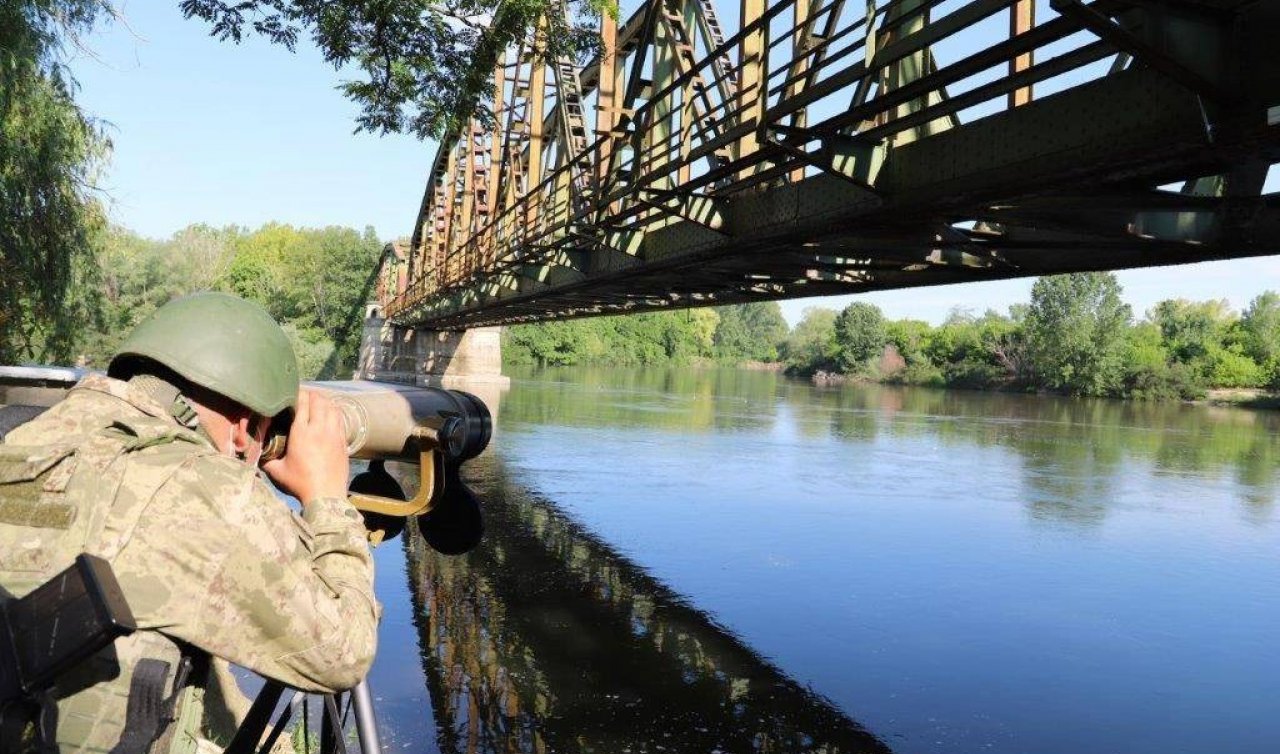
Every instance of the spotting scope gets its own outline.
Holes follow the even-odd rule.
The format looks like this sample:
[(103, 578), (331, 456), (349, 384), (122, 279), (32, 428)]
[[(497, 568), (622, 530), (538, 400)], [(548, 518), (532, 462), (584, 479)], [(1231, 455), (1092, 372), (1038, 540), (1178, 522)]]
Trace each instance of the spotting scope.
[[(398, 535), (409, 518), (416, 518), (425, 539), (436, 549), (449, 555), (465, 552), (477, 544), (484, 530), (478, 501), (459, 476), (460, 464), (480, 454), (488, 445), (492, 432), (491, 414), (483, 402), (472, 394), (455, 390), (366, 381), (304, 382), (305, 387), (326, 395), (341, 411), (350, 458), (368, 461), (369, 467), (352, 480), (349, 495), (352, 504), (363, 514), (372, 544)], [(273, 423), (264, 446), (264, 461), (283, 456), (287, 449), (287, 435), (293, 412), (286, 412)], [(415, 496), (407, 498), (399, 482), (385, 469), (384, 460), (417, 464), (419, 480)]]

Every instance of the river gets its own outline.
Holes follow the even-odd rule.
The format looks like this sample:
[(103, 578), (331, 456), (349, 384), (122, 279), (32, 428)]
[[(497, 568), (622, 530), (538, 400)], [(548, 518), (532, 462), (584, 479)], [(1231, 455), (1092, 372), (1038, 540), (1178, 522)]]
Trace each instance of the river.
[(388, 752), (733, 752), (1276, 753), (1280, 740), (1280, 414), (1233, 409), (870, 386), (818, 389), (764, 371), (573, 369), (513, 372), (490, 452), (470, 463), (467, 476), (485, 504), (488, 531), (481, 547), (464, 557), (437, 556), (415, 538), (378, 548), (378, 592), (385, 607), (381, 650), (371, 679)]

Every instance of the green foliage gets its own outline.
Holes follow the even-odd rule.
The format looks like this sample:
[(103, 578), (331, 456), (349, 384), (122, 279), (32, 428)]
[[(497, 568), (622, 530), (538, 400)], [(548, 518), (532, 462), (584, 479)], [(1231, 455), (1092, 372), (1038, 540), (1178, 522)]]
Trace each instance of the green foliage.
[(908, 372), (918, 373), (927, 384), (945, 383), (952, 386), (979, 389), (1013, 386), (1023, 379), (1028, 368), (1023, 328), (1013, 319), (989, 310), (980, 318), (959, 310), (952, 312), (941, 327), (918, 334), (922, 355), (934, 366), (933, 370), (914, 369), (908, 356)]
[(1131, 373), (1163, 367), (1169, 360), (1168, 350), (1165, 346), (1161, 330), (1156, 324), (1148, 321), (1136, 323), (1127, 333), (1127, 341), (1124, 351), (1126, 372)]
[(1206, 389), (1203, 383), (1189, 366), (1179, 363), (1159, 363), (1155, 364), (1143, 364), (1126, 373), (1123, 391), (1124, 397), (1139, 400), (1192, 400), (1205, 397)]
[(908, 367), (914, 364), (928, 361), (925, 351), (932, 328), (927, 322), (917, 320), (906, 319), (887, 321), (885, 325), (886, 343), (893, 345), (906, 362)]
[(1231, 320), (1230, 312), (1225, 301), (1192, 302), (1179, 299), (1160, 301), (1151, 314), (1151, 319), (1160, 329), (1171, 356), (1175, 361), (1208, 369), (1213, 359), (1213, 351), (1222, 344), (1223, 335)]
[[(180, 0), (183, 14), (208, 22), (212, 36), (239, 43), (247, 32), (256, 33), (293, 51), (300, 35), (308, 33), (328, 63), (339, 69), (356, 67), (363, 77), (340, 85), (344, 94), (362, 108), (357, 120), (359, 130), (379, 133), (408, 132), (423, 138), (438, 138), (474, 114), (484, 118), (494, 117), (486, 105), (493, 92), (492, 74), (501, 53), (526, 35), (548, 7), (545, 0), (219, 0)], [(576, 0), (568, 4), (577, 20), (568, 26), (552, 13), (552, 27), (545, 36), (551, 53), (582, 57), (598, 43), (594, 20), (603, 12), (617, 14), (613, 0)]]
[(705, 309), (649, 313), (564, 321), (556, 321), (508, 327), (504, 330), (503, 351), (504, 361), (509, 364), (532, 364), (548, 366), (568, 366), (588, 363), (618, 365), (686, 364), (713, 356), (719, 315), (713, 310)]
[(1172, 361), (1185, 366), (1200, 384), (1226, 388), (1262, 386), (1268, 382), (1268, 373), (1255, 356), (1262, 355), (1262, 365), (1269, 350), (1268, 338), (1274, 338), (1274, 314), (1270, 309), (1275, 304), (1264, 293), (1253, 301), (1248, 319), (1238, 319), (1223, 300), (1192, 302), (1180, 299), (1161, 301), (1152, 311), (1150, 317), (1159, 328)]
[(1266, 376), (1262, 367), (1249, 357), (1237, 351), (1219, 347), (1213, 350), (1207, 378), (1207, 383), (1216, 387), (1229, 388), (1239, 388), (1258, 387), (1265, 384)]
[(810, 375), (820, 371), (837, 371), (837, 347), (835, 325), (837, 315), (836, 311), (825, 308), (811, 307), (804, 310), (801, 321), (796, 325), (783, 343), (781, 355), (788, 372), (803, 375)]
[(1120, 389), (1123, 377), (1125, 333), (1131, 316), (1130, 308), (1120, 300), (1121, 287), (1112, 273), (1079, 273), (1040, 278), (1033, 286), (1031, 303), (1026, 315), (1026, 335), (1030, 358), (1035, 374), (1044, 386), (1075, 394), (1100, 396), (1114, 394)]
[(714, 352), (717, 359), (731, 364), (746, 361), (772, 362), (777, 360), (779, 347), (787, 335), (789, 329), (777, 302), (755, 302), (717, 308), (719, 322), (714, 335)]
[(97, 318), (97, 269), (95, 258), (104, 224), (102, 210), (93, 188), (98, 169), (110, 146), (96, 125), (79, 110), (73, 99), (75, 85), (62, 64), (62, 40), (87, 31), (106, 6), (92, 0), (5, 0), (0, 3), (0, 363), (66, 361), (74, 358), (77, 338), (86, 321)]
[(283, 324), (295, 348), (303, 378), (346, 376), (354, 366), (366, 300), (372, 295), (371, 275), (382, 246), (370, 227), (362, 233), (346, 228), (301, 229), (271, 223), (253, 232), (237, 227), (188, 226), (166, 241), (149, 240), (121, 228), (110, 229), (102, 256), (102, 323), (85, 333), (83, 352), (89, 365), (103, 367), (128, 331), (162, 304), (178, 296), (200, 290), (227, 290), (258, 302)]
[(1043, 278), (1035, 284), (1031, 303), (1011, 305), (1008, 316), (989, 310), (980, 316), (957, 309), (938, 327), (914, 319), (886, 321), (878, 308), (859, 301), (838, 313), (826, 308), (806, 308), (801, 321), (787, 334), (776, 304), (752, 304), (686, 313), (645, 314), (518, 326), (506, 330), (503, 355), (510, 364), (569, 365), (653, 365), (683, 363), (708, 356), (731, 363), (747, 360), (780, 361), (791, 375), (810, 376), (822, 371), (903, 384), (980, 389), (1032, 389), (1144, 400), (1184, 400), (1204, 398), (1208, 388), (1280, 386), (1280, 357), (1260, 363), (1253, 354), (1267, 354), (1280, 318), (1280, 296), (1260, 295), (1239, 320), (1220, 302), (1163, 301), (1147, 319), (1131, 325), (1129, 308), (1119, 300), (1120, 288), (1110, 273)]
[(879, 358), (887, 341), (887, 337), (883, 315), (879, 307), (863, 302), (854, 302), (841, 311), (834, 321), (835, 351), (835, 363), (846, 374), (866, 375), (871, 369), (873, 361)]
[(1263, 366), (1264, 378), (1270, 383), (1279, 387), (1280, 368), (1280, 295), (1273, 291), (1266, 291), (1253, 299), (1241, 318), (1242, 343), (1244, 352), (1258, 364)]
[(282, 326), (289, 339), (298, 363), (299, 373), (304, 379), (311, 379), (321, 374), (334, 355), (335, 347), (333, 342), (316, 330), (300, 330), (295, 323), (287, 322)]

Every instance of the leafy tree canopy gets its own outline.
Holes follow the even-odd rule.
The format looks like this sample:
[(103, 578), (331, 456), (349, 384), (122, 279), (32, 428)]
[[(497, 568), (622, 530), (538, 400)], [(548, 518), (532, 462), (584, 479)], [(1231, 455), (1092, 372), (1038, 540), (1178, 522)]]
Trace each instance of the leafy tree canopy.
[(79, 110), (73, 99), (75, 86), (62, 63), (63, 43), (88, 30), (106, 6), (92, 0), (0, 0), (0, 363), (19, 361), (65, 361), (71, 358), (80, 327), (94, 315), (97, 269), (94, 256), (105, 221), (93, 184), (109, 145), (96, 125)]
[(199, 290), (227, 290), (258, 302), (283, 325), (292, 340), (303, 377), (345, 377), (354, 366), (366, 301), (372, 296), (372, 275), (382, 245), (370, 227), (362, 232), (340, 227), (308, 229), (273, 223), (253, 231), (235, 226), (217, 228), (204, 225), (189, 226), (166, 240), (149, 240), (117, 227), (108, 232), (103, 253), (102, 326), (86, 328), (81, 352), (89, 365), (103, 367), (123, 337), (138, 323), (170, 299)]
[(872, 361), (880, 356), (887, 340), (884, 319), (880, 309), (874, 305), (864, 302), (854, 302), (841, 311), (834, 321), (835, 355), (837, 363), (844, 372), (856, 374), (866, 372)]
[(777, 302), (754, 302), (728, 306), (717, 309), (720, 319), (714, 335), (715, 358), (728, 362), (753, 361), (768, 362), (777, 360), (779, 345), (788, 334), (788, 327)]
[(837, 313), (832, 309), (820, 307), (810, 307), (803, 310), (802, 317), (783, 343), (782, 353), (783, 359), (789, 369), (802, 374), (811, 374), (818, 371), (833, 371), (837, 370), (836, 359), (837, 349), (835, 327)]
[(1197, 302), (1178, 299), (1159, 302), (1150, 314), (1150, 319), (1159, 327), (1173, 357), (1182, 362), (1187, 363), (1205, 358), (1221, 340), (1223, 332), (1234, 318), (1225, 301), (1220, 300)]
[(340, 69), (355, 67), (363, 77), (340, 85), (344, 94), (361, 107), (357, 129), (377, 133), (411, 133), (421, 138), (438, 137), (474, 114), (484, 118), (492, 115), (485, 106), (492, 95), (492, 70), (505, 49), (526, 37), (544, 15), (551, 22), (542, 35), (550, 55), (582, 56), (597, 44), (591, 20), (603, 12), (615, 12), (614, 0), (563, 0), (575, 20), (569, 23), (560, 22), (559, 4), (541, 0), (221, 0), (181, 0), (183, 14), (208, 22), (212, 36), (239, 43), (246, 34), (256, 33), (293, 51), (301, 35), (308, 34), (329, 63)]
[(1280, 384), (1280, 295), (1272, 291), (1267, 291), (1253, 299), (1243, 316), (1241, 322), (1245, 352), (1268, 372), (1269, 380), (1276, 384)]
[(1120, 299), (1121, 287), (1113, 273), (1082, 273), (1039, 278), (1033, 286), (1030, 307), (1026, 316), (1027, 337), (1038, 375), (1048, 387), (1082, 395), (1108, 395), (1119, 388), (1123, 375), (1123, 350), (1126, 332), (1131, 316), (1131, 308)]

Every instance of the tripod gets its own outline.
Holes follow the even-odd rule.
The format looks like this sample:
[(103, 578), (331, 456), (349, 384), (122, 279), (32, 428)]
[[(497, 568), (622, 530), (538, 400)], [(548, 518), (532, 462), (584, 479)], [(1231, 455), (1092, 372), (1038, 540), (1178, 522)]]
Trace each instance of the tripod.
[[(266, 754), (275, 745), (290, 721), (301, 709), (306, 751), (310, 751), (307, 693), (296, 690), (267, 735), (267, 728), (287, 686), (269, 679), (258, 695), (224, 754)], [(366, 681), (362, 681), (348, 692), (322, 695), (322, 716), (318, 754), (349, 754), (342, 724), (347, 716), (339, 713), (345, 701), (353, 719), (359, 744), (360, 754), (382, 754), (370, 692)]]

